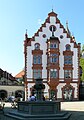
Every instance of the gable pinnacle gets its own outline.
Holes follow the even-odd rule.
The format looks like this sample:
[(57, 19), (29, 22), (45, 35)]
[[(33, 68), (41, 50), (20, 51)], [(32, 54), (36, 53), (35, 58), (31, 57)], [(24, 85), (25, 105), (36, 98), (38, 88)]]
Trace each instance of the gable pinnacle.
[(27, 33), (27, 28), (26, 30), (26, 35)]
[(52, 11), (53, 13), (53, 9), (52, 7)]
[(27, 32), (27, 28), (26, 30), (25, 37), (26, 40), (28, 37)]
[(71, 33), (68, 27), (68, 19), (66, 22), (66, 29), (67, 33), (71, 36)]

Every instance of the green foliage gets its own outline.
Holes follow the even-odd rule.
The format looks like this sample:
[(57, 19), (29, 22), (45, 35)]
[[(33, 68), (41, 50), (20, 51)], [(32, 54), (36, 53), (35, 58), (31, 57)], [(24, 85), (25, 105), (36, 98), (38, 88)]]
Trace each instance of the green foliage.
[(82, 52), (84, 52), (84, 43), (82, 47)]
[(80, 58), (80, 65), (82, 68), (82, 73), (81, 80), (84, 81), (84, 58)]

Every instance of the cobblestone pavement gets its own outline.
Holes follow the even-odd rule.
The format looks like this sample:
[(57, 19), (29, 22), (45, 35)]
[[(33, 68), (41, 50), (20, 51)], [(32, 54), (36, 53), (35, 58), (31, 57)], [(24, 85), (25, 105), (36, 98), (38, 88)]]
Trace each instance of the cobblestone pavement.
[[(6, 111), (6, 113), (13, 110), (11, 107), (11, 103), (5, 103), (4, 112), (5, 113)], [(0, 120), (6, 120), (4, 114), (2, 113), (0, 113)]]
[(69, 119), (70, 120), (84, 120), (84, 101), (75, 101), (73, 102), (62, 102), (61, 105), (61, 109), (67, 111), (68, 111), (73, 114), (71, 116)]
[[(84, 120), (84, 101), (79, 101), (75, 102), (61, 102), (61, 110), (66, 111), (68, 111), (73, 114), (71, 116), (69, 119), (70, 120)], [(13, 110), (13, 108), (11, 108), (11, 103), (5, 103), (5, 106), (4, 111), (7, 112)], [(0, 120), (6, 120), (3, 114), (1, 112), (0, 115)]]

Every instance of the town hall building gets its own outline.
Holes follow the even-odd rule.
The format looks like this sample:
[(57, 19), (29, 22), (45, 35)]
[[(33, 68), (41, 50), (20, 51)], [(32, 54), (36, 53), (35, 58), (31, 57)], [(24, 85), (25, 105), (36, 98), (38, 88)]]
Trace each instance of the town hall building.
[(35, 79), (43, 79), (43, 83), (45, 86), (44, 95), (46, 99), (54, 98), (57, 100), (78, 100), (79, 98), (79, 93), (80, 75), (79, 61), (80, 57), (80, 43), (76, 43), (75, 37), (72, 36), (68, 28), (68, 24), (66, 30), (58, 18), (56, 13), (52, 11), (52, 12), (49, 13), (47, 19), (45, 19), (45, 21), (42, 25), (34, 35), (33, 37), (29, 38), (27, 32), (26, 32), (25, 36), (24, 47), (25, 65), (25, 93), (26, 100), (31, 94), (33, 90), (34, 92)]

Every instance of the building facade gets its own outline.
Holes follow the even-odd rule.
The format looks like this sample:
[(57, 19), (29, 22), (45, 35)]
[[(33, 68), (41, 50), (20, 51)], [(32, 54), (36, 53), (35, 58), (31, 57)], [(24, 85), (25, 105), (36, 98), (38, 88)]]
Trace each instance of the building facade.
[(79, 64), (80, 54), (80, 43), (77, 44), (74, 37), (73, 36), (72, 37), (68, 28), (68, 26), (66, 30), (58, 18), (56, 13), (52, 11), (52, 12), (49, 13), (47, 18), (45, 21), (32, 38), (28, 38), (28, 34), (26, 32), (25, 37), (24, 46), (25, 64), (25, 92), (26, 98), (29, 97), (32, 92), (33, 91), (34, 91), (33, 87), (35, 83), (35, 79), (42, 78), (45, 85), (44, 96), (47, 98), (53, 98), (53, 97), (57, 100), (78, 100), (79, 98), (79, 92), (80, 74)]
[(16, 79), (16, 78), (11, 75), (13, 74), (7, 73), (9, 72), (2, 70), (0, 67), (0, 99), (1, 97), (4, 101), (7, 97), (8, 98), (11, 96), (17, 97), (19, 93), (20, 94), (21, 94), (24, 99), (24, 85), (21, 84), (21, 86), (19, 83)]

